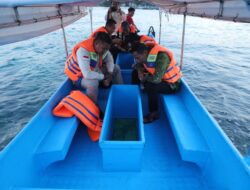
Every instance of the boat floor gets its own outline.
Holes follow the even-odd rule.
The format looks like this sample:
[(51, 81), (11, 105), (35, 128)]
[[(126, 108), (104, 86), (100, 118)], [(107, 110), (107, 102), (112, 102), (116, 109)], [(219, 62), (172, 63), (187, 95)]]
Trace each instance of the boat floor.
[[(57, 188), (95, 189), (164, 189), (176, 189), (174, 190), (183, 189), (187, 190), (190, 189), (208, 189), (201, 172), (198, 166), (192, 163), (182, 161), (172, 132), (162, 108), (161, 109), (161, 118), (151, 124), (144, 125), (145, 133), (145, 147), (143, 153), (141, 172), (105, 172), (102, 168), (102, 157), (98, 142), (93, 143), (87, 135), (86, 127), (79, 126), (73, 140), (69, 151), (65, 160), (57, 162), (51, 165), (42, 172), (35, 185), (36, 187)], [(99, 100), (101, 107), (105, 107), (106, 101), (105, 101), (108, 96), (108, 90), (102, 90), (100, 99)], [(146, 110), (146, 99), (145, 95), (142, 95), (143, 109)]]

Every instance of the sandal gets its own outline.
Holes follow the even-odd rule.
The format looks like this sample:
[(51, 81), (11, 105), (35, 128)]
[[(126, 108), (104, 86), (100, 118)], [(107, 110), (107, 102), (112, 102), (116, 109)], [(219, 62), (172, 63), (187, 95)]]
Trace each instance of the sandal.
[(154, 112), (150, 113), (143, 118), (143, 120), (144, 124), (151, 123), (156, 120), (160, 118), (160, 116), (158, 112)]

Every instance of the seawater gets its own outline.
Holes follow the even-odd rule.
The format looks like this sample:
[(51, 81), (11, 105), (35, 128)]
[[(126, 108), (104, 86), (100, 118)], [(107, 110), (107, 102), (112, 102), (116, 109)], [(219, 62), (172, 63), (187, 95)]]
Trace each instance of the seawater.
[[(245, 155), (248, 151), (250, 144), (250, 86), (249, 82), (250, 74), (250, 24), (237, 23), (192, 17), (187, 16), (186, 25), (185, 46), (183, 70), (184, 76), (190, 87), (198, 97), (202, 103), (215, 118), (221, 127), (241, 153)], [(22, 129), (66, 78), (63, 72), (65, 59), (66, 59), (63, 40), (62, 31), (57, 29), (57, 31), (35, 38), (21, 42), (0, 46), (0, 148), (3, 149), (10, 140)], [(161, 44), (167, 47), (173, 51), (177, 61), (180, 62), (180, 54), (183, 15), (163, 15), (162, 26)], [(90, 34), (90, 20), (89, 15), (66, 27), (66, 31), (69, 51), (75, 44), (84, 39)], [(134, 19), (142, 34), (147, 33), (148, 28), (152, 25), (156, 31), (156, 39), (159, 40), (159, 12), (156, 10), (136, 10)], [(104, 17), (108, 8), (97, 7), (93, 9), (93, 29), (97, 28), (105, 24)], [(121, 8), (126, 12), (128, 8)]]

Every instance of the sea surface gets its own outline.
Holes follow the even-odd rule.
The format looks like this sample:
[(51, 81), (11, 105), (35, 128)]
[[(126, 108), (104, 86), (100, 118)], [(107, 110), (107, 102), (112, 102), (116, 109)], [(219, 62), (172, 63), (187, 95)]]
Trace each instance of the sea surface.
[[(193, 17), (187, 17), (186, 25), (185, 46), (183, 69), (184, 77), (191, 88), (203, 104), (213, 116), (227, 135), (242, 154), (245, 155), (249, 152), (250, 144), (250, 85), (249, 81), (250, 77), (250, 24), (238, 23), (205, 19)], [(57, 29), (57, 31), (35, 38), (21, 42), (0, 46), (0, 149), (3, 149), (10, 141), (30, 120), (66, 78), (64, 74), (64, 62), (66, 58), (63, 40), (62, 31)], [(182, 30), (183, 16), (177, 15), (162, 15), (162, 25), (161, 44), (167, 47), (173, 51), (177, 61), (180, 62), (180, 54)], [(90, 19), (88, 15), (73, 24), (66, 27), (66, 32), (69, 50), (71, 50), (76, 43), (88, 37), (90, 30)], [(156, 32), (156, 39), (159, 40), (159, 12), (156, 10), (136, 10), (134, 21), (143, 34), (147, 33), (149, 26), (153, 26)], [(105, 24), (104, 17), (108, 8), (97, 7), (93, 9), (93, 28), (95, 29)], [(127, 11), (125, 7), (122, 10)]]

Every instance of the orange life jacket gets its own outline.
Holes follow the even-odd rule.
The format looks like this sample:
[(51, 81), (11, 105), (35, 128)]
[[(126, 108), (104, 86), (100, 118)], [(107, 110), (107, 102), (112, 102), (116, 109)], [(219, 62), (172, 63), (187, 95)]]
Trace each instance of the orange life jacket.
[(93, 70), (96, 66), (96, 65), (99, 61), (99, 67), (102, 67), (102, 61), (103, 57), (98, 58), (100, 59), (98, 62), (97, 57), (98, 57), (96, 53), (95, 52), (93, 42), (94, 44), (94, 38), (90, 38), (88, 39), (83, 41), (79, 43), (73, 48), (72, 53), (68, 58), (65, 63), (65, 67), (64, 71), (67, 76), (73, 81), (77, 81), (79, 78), (80, 77), (84, 77), (82, 74), (82, 73), (78, 64), (76, 52), (81, 47), (85, 49), (89, 52), (90, 64), (90, 69)]
[(145, 44), (147, 46), (152, 47), (158, 43), (152, 38), (146, 35), (141, 35), (140, 38), (139, 42)]
[(170, 63), (162, 79), (162, 80), (167, 82), (170, 83), (174, 83), (180, 79), (182, 75), (179, 66), (176, 65), (176, 62), (174, 58), (173, 53), (166, 48), (161, 46), (157, 44), (157, 45), (154, 46), (149, 53), (148, 57), (147, 58), (147, 62), (148, 63), (144, 64), (145, 69), (151, 74), (153, 75), (155, 72), (156, 62), (157, 56), (159, 52), (165, 52), (168, 56), (170, 59)]
[(88, 128), (88, 133), (90, 137), (93, 141), (95, 141), (99, 139), (102, 125), (102, 122), (100, 118), (100, 110), (90, 98), (79, 90), (75, 90), (70, 93), (67, 97), (63, 98), (59, 104), (54, 108), (53, 113), (55, 116), (64, 117), (71, 117), (74, 115), (82, 121)]
[[(130, 24), (130, 32), (132, 33), (136, 33), (136, 29), (134, 25)], [(122, 34), (123, 30), (122, 32), (122, 28), (121, 24), (118, 28), (118, 33), (121, 34)]]
[(90, 36), (90, 38), (96, 37), (94, 36), (99, 32), (103, 32), (108, 33), (107, 28), (106, 30), (105, 26), (103, 26), (99, 28), (93, 32)]

